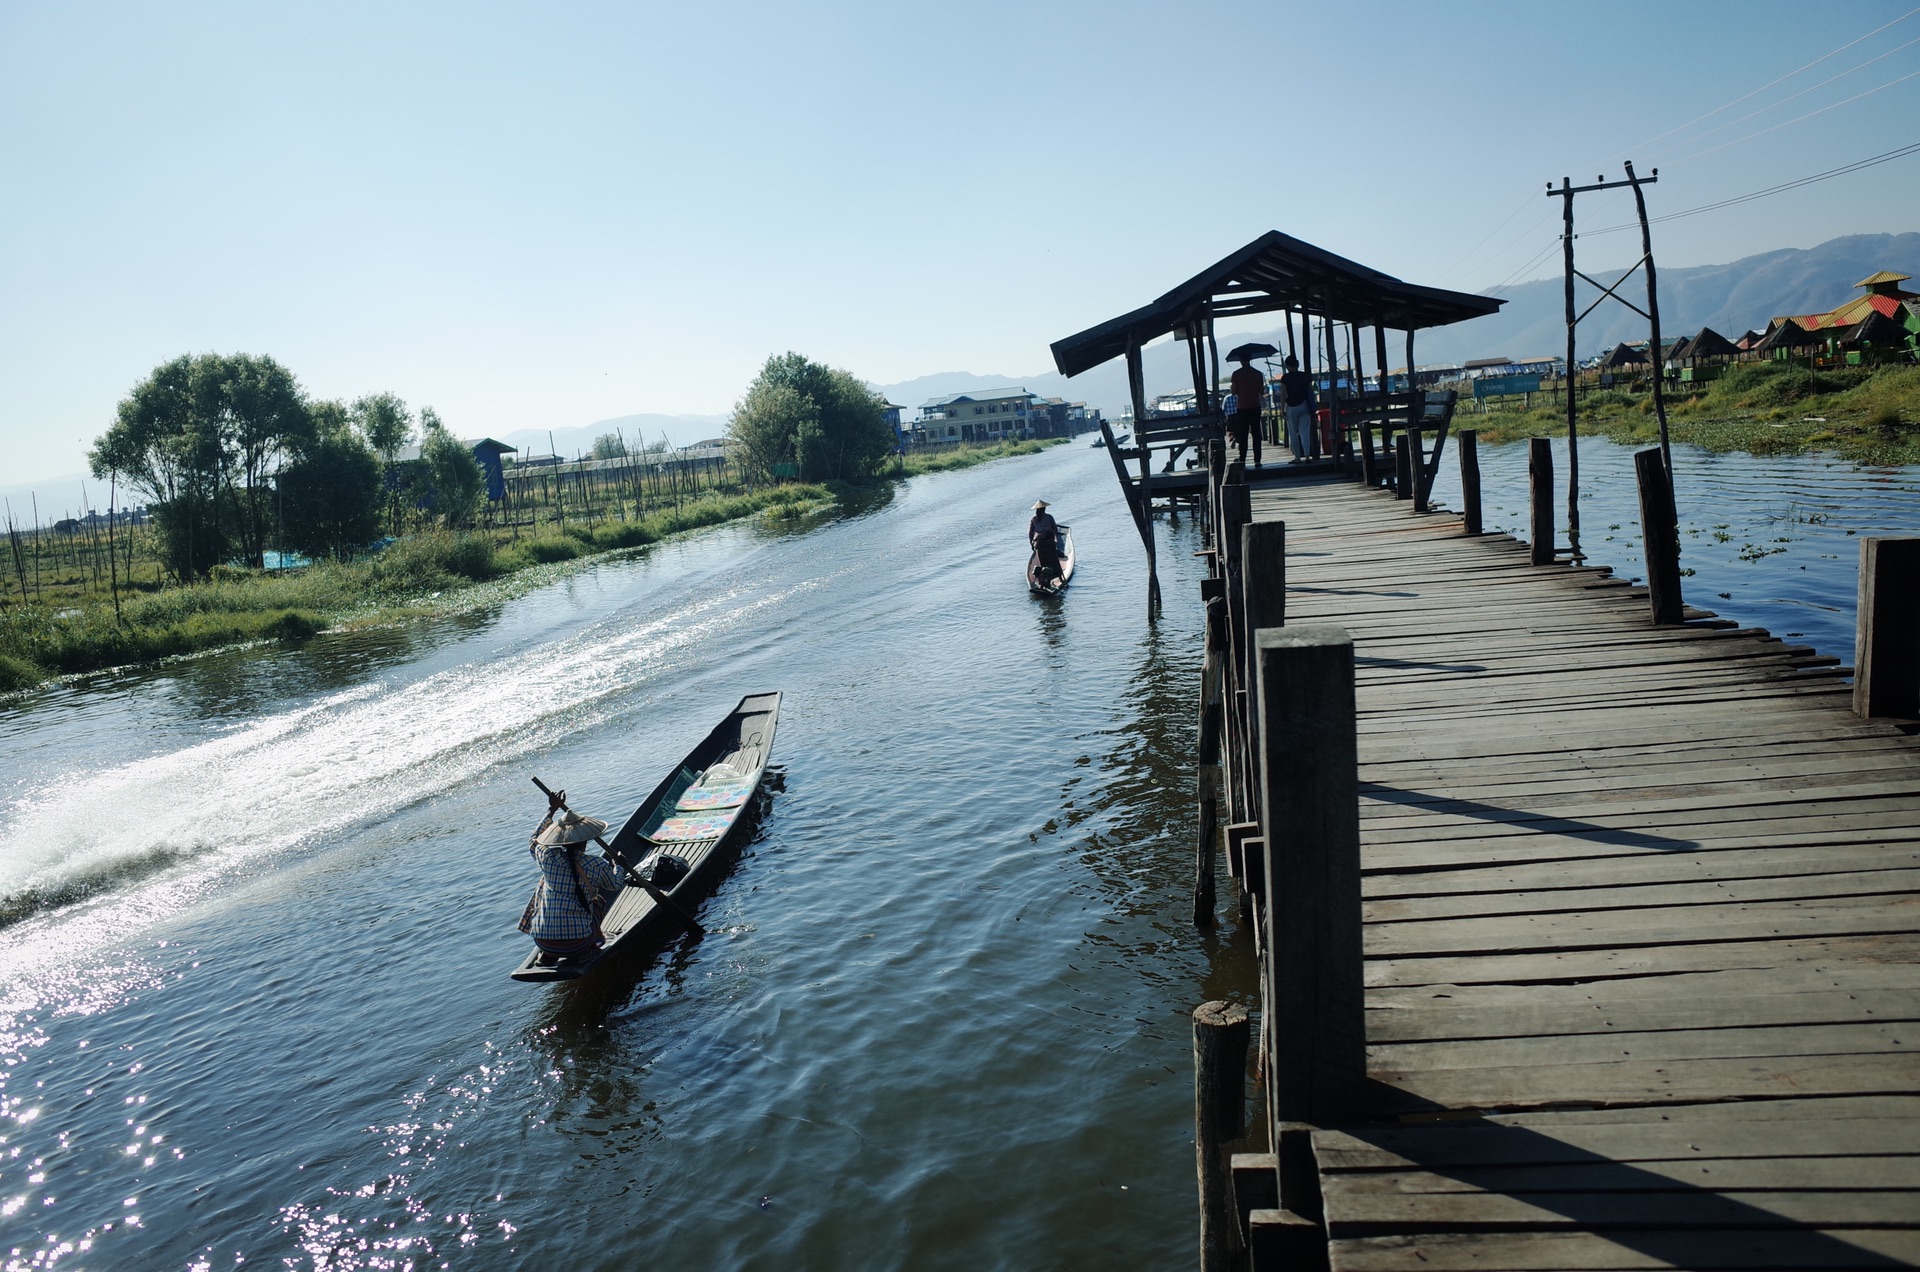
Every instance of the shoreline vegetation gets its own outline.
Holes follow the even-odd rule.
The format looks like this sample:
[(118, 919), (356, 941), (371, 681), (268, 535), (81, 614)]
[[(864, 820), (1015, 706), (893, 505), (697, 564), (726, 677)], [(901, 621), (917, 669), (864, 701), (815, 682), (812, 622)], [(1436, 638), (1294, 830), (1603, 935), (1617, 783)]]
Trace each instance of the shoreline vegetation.
[(478, 594), (535, 567), (644, 547), (677, 534), (756, 516), (775, 522), (796, 522), (855, 503), (875, 487), (908, 477), (969, 467), (998, 458), (1038, 453), (1068, 438), (976, 445), (895, 458), (870, 484), (833, 481), (719, 489), (630, 519), (616, 508), (589, 522), (574, 518), (529, 532), (505, 529), (427, 530), (402, 537), (378, 553), (279, 570), (219, 566), (206, 581), (134, 590), (123, 580), (118, 605), (96, 590), (55, 587), (53, 602), (0, 606), (0, 693), (25, 691), (61, 677), (157, 663), (167, 659), (262, 642), (298, 644), (327, 631), (355, 630), (438, 616), (468, 608)]
[[(1869, 465), (1920, 465), (1920, 366), (1819, 369), (1770, 362), (1731, 366), (1718, 378), (1701, 385), (1675, 383), (1666, 392), (1670, 439), (1716, 451), (1744, 451), (1760, 456), (1829, 452), (1844, 460)], [(1624, 445), (1657, 444), (1659, 435), (1650, 392), (1646, 389), (1582, 388), (1577, 392), (1578, 427), (1582, 436), (1597, 436)], [(1530, 409), (1497, 401), (1483, 414), (1467, 398), (1454, 416), (1454, 428), (1475, 428), (1482, 442), (1496, 443), (1565, 433), (1565, 407), (1552, 392), (1535, 392)]]

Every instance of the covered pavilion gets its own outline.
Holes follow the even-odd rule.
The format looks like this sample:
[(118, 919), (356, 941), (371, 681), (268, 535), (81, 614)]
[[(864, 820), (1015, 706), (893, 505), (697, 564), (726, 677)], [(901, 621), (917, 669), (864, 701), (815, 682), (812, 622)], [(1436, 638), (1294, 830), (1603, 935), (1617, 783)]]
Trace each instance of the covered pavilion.
[[(1371, 326), (1382, 408), (1388, 404), (1387, 330), (1403, 331), (1406, 366), (1413, 367), (1414, 332), (1498, 312), (1502, 299), (1413, 284), (1277, 231), (1270, 231), (1142, 306), (1057, 341), (1051, 346), (1057, 370), (1070, 378), (1117, 357), (1125, 357), (1134, 423), (1134, 446), (1121, 449), (1103, 424), (1109, 450), (1149, 558), (1149, 613), (1158, 613), (1159, 593), (1150, 520), (1155, 496), (1193, 498), (1204, 485), (1204, 477), (1153, 473), (1153, 451), (1168, 453), (1168, 469), (1183, 450), (1225, 437), (1219, 389), (1221, 365), (1214, 324), (1220, 319), (1265, 313), (1285, 314), (1288, 350), (1335, 399), (1343, 370), (1355, 395), (1363, 388), (1361, 328)], [(1187, 343), (1195, 409), (1176, 415), (1149, 415), (1141, 351), (1146, 344), (1169, 334)], [(1336, 335), (1339, 327), (1350, 328), (1349, 366), (1340, 368)], [(1317, 320), (1325, 336), (1325, 358), (1316, 360), (1312, 335)], [(1407, 394), (1410, 417), (1419, 415), (1419, 393)], [(1130, 457), (1139, 461), (1137, 482), (1124, 468)], [(1295, 315), (1300, 319), (1300, 337), (1295, 340)]]

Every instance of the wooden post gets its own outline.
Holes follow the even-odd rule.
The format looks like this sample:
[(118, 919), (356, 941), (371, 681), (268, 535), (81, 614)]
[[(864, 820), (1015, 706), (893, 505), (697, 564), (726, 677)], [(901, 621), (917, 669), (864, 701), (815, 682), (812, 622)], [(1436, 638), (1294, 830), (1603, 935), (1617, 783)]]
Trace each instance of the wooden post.
[(1253, 753), (1247, 742), (1246, 713), (1240, 707), (1249, 679), (1249, 650), (1245, 620), (1241, 553), (1245, 542), (1240, 528), (1251, 520), (1250, 489), (1242, 482), (1230, 482), (1221, 487), (1220, 538), (1228, 611), (1229, 651), (1224, 694), (1227, 723), (1224, 733), (1227, 755), (1229, 809), (1235, 821), (1249, 820), (1247, 812), (1252, 795), (1251, 757)]
[(1255, 645), (1261, 738), (1260, 767), (1267, 948), (1265, 997), (1274, 1143), (1285, 1121), (1329, 1125), (1361, 1113), (1366, 1073), (1353, 641), (1344, 629), (1326, 624), (1260, 630)]
[(1195, 1144), (1201, 1211), (1201, 1272), (1229, 1272), (1238, 1265), (1243, 1247), (1234, 1197), (1231, 1164), (1233, 1143), (1243, 1137), (1246, 1057), (1250, 1032), (1247, 1008), (1219, 1000), (1203, 1004), (1192, 1013), (1195, 1093)]
[(1640, 504), (1652, 621), (1656, 624), (1677, 624), (1684, 620), (1680, 582), (1678, 534), (1667, 470), (1658, 449), (1638, 451), (1634, 457)]
[(1396, 468), (1395, 487), (1395, 499), (1406, 499), (1412, 496), (1415, 481), (1413, 451), (1414, 438), (1409, 430), (1404, 430), (1394, 439)]
[(1853, 709), (1860, 717), (1920, 717), (1920, 538), (1868, 538), (1861, 541)]
[(1480, 535), (1483, 531), (1480, 480), (1477, 452), (1477, 430), (1462, 430), (1459, 435), (1458, 446), (1463, 509), (1463, 531), (1469, 535)]
[[(1263, 629), (1284, 627), (1286, 604), (1285, 522), (1249, 522), (1241, 528), (1240, 571), (1244, 628), (1240, 640), (1241, 648), (1252, 651), (1254, 634)], [(1254, 778), (1254, 758), (1259, 754), (1261, 721), (1258, 712), (1250, 712), (1246, 724), (1246, 766), (1250, 779)], [(1245, 819), (1258, 822), (1260, 815), (1258, 783), (1250, 780)], [(1242, 663), (1246, 683), (1252, 682), (1253, 674), (1250, 657)]]
[(1554, 524), (1552, 505), (1553, 480), (1551, 446), (1547, 438), (1534, 438), (1530, 440), (1529, 457), (1530, 531), (1530, 561), (1536, 565), (1549, 565), (1555, 561)]

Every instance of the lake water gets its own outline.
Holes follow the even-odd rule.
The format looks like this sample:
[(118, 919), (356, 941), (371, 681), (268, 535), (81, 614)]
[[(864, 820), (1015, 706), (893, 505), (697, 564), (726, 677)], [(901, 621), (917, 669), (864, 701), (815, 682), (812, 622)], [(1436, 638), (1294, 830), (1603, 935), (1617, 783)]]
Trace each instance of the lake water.
[[(1081, 444), (909, 483), (864, 512), (794, 531), (738, 524), (576, 571), (536, 592), (457, 619), (188, 662), (10, 700), (0, 711), (0, 894), (39, 897), (43, 908), (0, 932), (0, 1259), (6, 1267), (166, 1268), (1010, 1268), (1187, 1266), (1195, 1248), (1189, 1011), (1201, 1001), (1253, 989), (1247, 949), (1196, 937), (1190, 907), (1198, 529), (1161, 525), (1169, 607), (1157, 629), (1145, 624), (1143, 556), (1104, 455)], [(566, 787), (580, 810), (620, 818), (744, 692), (786, 693), (774, 758), (789, 774), (759, 834), (700, 913), (709, 931), (594, 991), (510, 982), (526, 943), (513, 928), (533, 878), (525, 838), (545, 806), (528, 776)], [(1056, 601), (1026, 593), (1024, 525), (1037, 496), (1074, 526), (1081, 564), (1072, 594)]]
[[(1822, 455), (1760, 458), (1744, 454), (1716, 454), (1693, 446), (1674, 446), (1673, 456), (1681, 548), (1682, 592), (1687, 603), (1836, 657), (1853, 664), (1860, 538), (1920, 535), (1920, 467), (1865, 467)], [(1611, 565), (1622, 576), (1644, 583), (1645, 570), (1632, 449), (1595, 438), (1579, 440), (1581, 547), (1589, 564)], [(1527, 442), (1480, 446), (1484, 530), (1505, 530), (1524, 540), (1529, 536)], [(1553, 440), (1557, 543), (1567, 545), (1566, 439)], [(1460, 507), (1457, 454), (1449, 444), (1432, 494), (1436, 504)]]
[[(1079, 445), (908, 483), (863, 512), (795, 530), (741, 524), (565, 572), (531, 594), (444, 621), (184, 662), (13, 699), (0, 708), (0, 891), (28, 914), (0, 931), (0, 1260), (6, 1268), (959, 1268), (1190, 1267), (1195, 1255), (1189, 1010), (1202, 1000), (1251, 994), (1250, 954), (1230, 923), (1206, 940), (1189, 926), (1199, 533), (1191, 521), (1159, 525), (1166, 617), (1145, 624), (1143, 557), (1104, 453)], [(551, 989), (507, 980), (525, 946), (513, 927), (532, 880), (524, 839), (544, 807), (528, 776), (566, 787), (581, 810), (619, 818), (744, 692), (786, 692), (775, 756), (789, 775), (758, 835), (700, 914), (710, 931), (597, 988)], [(1850, 659), (1857, 536), (1920, 532), (1917, 473), (1695, 454), (1676, 452), (1691, 601)], [(1582, 443), (1588, 556), (1634, 573), (1638, 521), (1626, 451)], [(1073, 525), (1080, 563), (1071, 595), (1044, 601), (1025, 592), (1023, 526), (1035, 496)], [(1525, 449), (1482, 448), (1488, 528), (1524, 528)], [(1458, 483), (1449, 454), (1437, 498)]]

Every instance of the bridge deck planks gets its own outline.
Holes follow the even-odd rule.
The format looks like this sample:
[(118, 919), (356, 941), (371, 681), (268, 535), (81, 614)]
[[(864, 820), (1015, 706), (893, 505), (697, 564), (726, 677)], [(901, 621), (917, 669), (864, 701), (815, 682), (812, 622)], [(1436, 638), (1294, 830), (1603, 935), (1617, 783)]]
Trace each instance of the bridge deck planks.
[(1892, 725), (1857, 720), (1839, 661), (1697, 612), (1686, 627), (1652, 628), (1645, 591), (1596, 570), (1528, 565), (1526, 547), (1502, 535), (1465, 538), (1457, 521), (1336, 480), (1308, 478), (1253, 487), (1254, 518), (1287, 521), (1287, 622), (1341, 624), (1355, 639), (1372, 1123), (1314, 1133), (1335, 1269), (1889, 1268), (1920, 1263), (1920, 747)]

